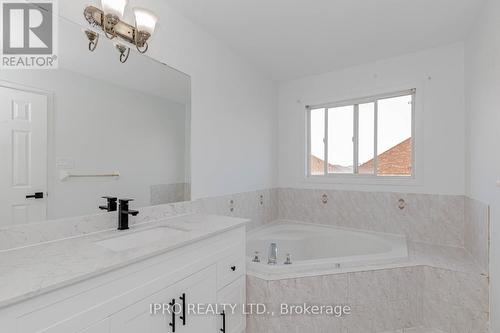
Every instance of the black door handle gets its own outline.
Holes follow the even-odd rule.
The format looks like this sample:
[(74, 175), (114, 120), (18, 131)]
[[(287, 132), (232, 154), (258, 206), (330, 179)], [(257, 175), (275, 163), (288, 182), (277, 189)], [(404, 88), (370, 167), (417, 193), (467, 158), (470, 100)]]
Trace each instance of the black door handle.
[(227, 332), (226, 331), (226, 315), (225, 311), (223, 311), (221, 312), (222, 320), (222, 328), (219, 330), (223, 333)]
[(170, 308), (172, 319), (171, 318), (171, 323), (169, 323), (169, 325), (172, 329), (172, 333), (175, 333), (176, 331), (175, 314), (175, 299), (172, 299), (172, 300), (169, 304), (171, 308)]
[(44, 197), (44, 193), (42, 192), (37, 192), (32, 195), (26, 195), (27, 200), (28, 199), (30, 198), (39, 199), (43, 199)]
[(186, 295), (184, 292), (181, 297), (180, 295), (180, 300), (182, 300), (182, 316), (178, 317), (182, 320), (182, 325), (185, 326), (186, 324)]

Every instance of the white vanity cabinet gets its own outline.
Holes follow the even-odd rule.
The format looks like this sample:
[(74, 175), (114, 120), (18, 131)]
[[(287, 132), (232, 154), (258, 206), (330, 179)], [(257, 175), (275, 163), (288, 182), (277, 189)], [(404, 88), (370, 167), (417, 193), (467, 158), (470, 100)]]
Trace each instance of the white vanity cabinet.
[[(0, 332), (21, 333), (160, 333), (221, 333), (223, 326), (223, 316), (219, 314), (197, 314), (189, 311), (189, 304), (214, 305), (220, 303), (238, 303), (238, 313), (225, 315), (225, 333), (242, 333), (245, 329), (245, 318), (241, 312), (245, 297), (245, 230), (243, 226), (168, 252), (151, 257), (101, 275), (41, 295), (4, 308), (0, 310)], [(176, 314), (164, 313), (151, 314), (151, 303), (168, 304), (173, 301), (178, 304)], [(182, 311), (183, 295), (185, 299), (185, 312)]]
[[(128, 307), (111, 316), (110, 321), (110, 332), (113, 333), (154, 333), (177, 332), (181, 333), (196, 332), (202, 332), (206, 330), (209, 332), (216, 332), (215, 325), (215, 316), (200, 316), (188, 313), (188, 303), (197, 304), (215, 304), (217, 294), (215, 286), (216, 280), (216, 271), (214, 265), (203, 270), (190, 276), (182, 281)], [(178, 312), (166, 313), (160, 312), (152, 316), (150, 310), (151, 304), (163, 304), (168, 305), (172, 302)]]

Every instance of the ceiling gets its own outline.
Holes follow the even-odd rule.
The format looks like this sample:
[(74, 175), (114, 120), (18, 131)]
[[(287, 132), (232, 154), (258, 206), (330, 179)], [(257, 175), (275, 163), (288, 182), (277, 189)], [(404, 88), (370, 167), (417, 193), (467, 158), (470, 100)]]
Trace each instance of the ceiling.
[(186, 17), (219, 39), (256, 66), (267, 72), (275, 80), (286, 80), (369, 62), (463, 40), (484, 0), (267, 0), (167, 0), (170, 5)]

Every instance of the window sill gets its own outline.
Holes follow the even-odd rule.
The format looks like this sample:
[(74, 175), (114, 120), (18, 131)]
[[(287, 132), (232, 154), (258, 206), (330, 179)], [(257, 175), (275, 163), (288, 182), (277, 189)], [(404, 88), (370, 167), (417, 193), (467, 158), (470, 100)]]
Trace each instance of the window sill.
[(401, 186), (419, 186), (423, 184), (419, 181), (416, 177), (393, 176), (387, 177), (380, 176), (376, 176), (350, 175), (337, 175), (319, 176), (305, 176), (304, 182), (308, 183), (317, 184), (341, 184), (364, 185), (378, 185)]

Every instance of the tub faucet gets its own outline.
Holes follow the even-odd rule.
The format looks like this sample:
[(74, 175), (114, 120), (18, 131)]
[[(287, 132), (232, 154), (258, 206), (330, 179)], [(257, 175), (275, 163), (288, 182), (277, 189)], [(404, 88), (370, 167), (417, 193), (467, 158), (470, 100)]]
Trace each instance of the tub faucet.
[(271, 243), (270, 246), (268, 260), (268, 264), (273, 265), (277, 264), (277, 259), (278, 251), (277, 244), (275, 243)]

